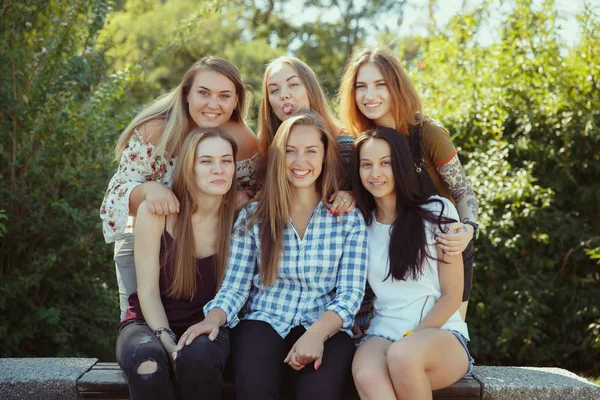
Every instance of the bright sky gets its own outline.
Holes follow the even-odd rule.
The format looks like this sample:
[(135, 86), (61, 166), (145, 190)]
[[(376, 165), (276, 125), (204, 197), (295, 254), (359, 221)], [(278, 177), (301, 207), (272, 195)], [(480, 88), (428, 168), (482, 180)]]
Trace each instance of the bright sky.
[[(398, 27), (398, 15), (387, 15), (382, 22), (387, 25), (393, 31), (397, 31), (400, 36), (404, 36), (417, 33), (426, 34), (427, 30), (423, 23), (429, 20), (428, 9), (428, 0), (412, 0), (404, 11), (403, 23)], [(560, 23), (561, 27), (560, 34), (565, 44), (570, 45), (574, 44), (578, 37), (579, 33), (575, 19), (576, 15), (582, 11), (586, 0), (555, 0), (557, 8), (560, 12), (561, 19)], [(469, 11), (481, 4), (483, 0), (440, 0), (436, 6), (434, 13), (438, 26), (442, 27), (455, 15), (463, 9)], [(498, 19), (491, 18), (487, 26), (481, 31), (479, 39), (482, 44), (489, 43), (497, 35), (499, 23), (501, 19), (500, 15), (508, 11), (514, 6), (514, 2), (505, 0), (496, 0), (493, 10), (497, 10)], [(317, 18), (317, 12), (313, 9), (303, 9), (301, 0), (289, 0), (284, 9), (290, 20), (297, 24)], [(333, 11), (320, 16), (325, 21), (334, 20), (338, 17), (337, 12)], [(592, 4), (600, 13), (600, 0), (587, 0), (588, 4)], [(534, 0), (534, 4), (541, 3), (541, 0)]]

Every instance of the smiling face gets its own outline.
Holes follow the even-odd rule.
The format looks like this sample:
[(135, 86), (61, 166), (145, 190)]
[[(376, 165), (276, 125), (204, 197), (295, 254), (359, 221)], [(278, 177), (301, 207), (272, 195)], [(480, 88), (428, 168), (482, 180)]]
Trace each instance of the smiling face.
[(269, 103), (278, 119), (283, 121), (293, 114), (302, 109), (306, 109), (310, 108), (310, 103), (307, 91), (305, 86), (292, 66), (284, 62), (273, 64), (266, 78)]
[(194, 78), (192, 85), (186, 99), (188, 103), (188, 110), (191, 117), (196, 126), (203, 128), (216, 127), (220, 126), (229, 120), (237, 103), (238, 98), (234, 84), (230, 79), (219, 73), (209, 69), (205, 69), (198, 72)]
[(365, 189), (373, 195), (377, 199), (383, 199), (391, 196), (395, 196), (395, 183), (392, 165), (391, 149), (388, 143), (382, 139), (369, 139), (360, 147), (359, 162), (359, 172), (361, 181)]
[(285, 166), (286, 164), (286, 175), (291, 187), (298, 188), (307, 188), (313, 186), (321, 174), (323, 167), (325, 148), (322, 139), (322, 134), (316, 127), (303, 125), (296, 125), (291, 129), (286, 147)]
[(376, 65), (372, 63), (367, 63), (359, 68), (355, 85), (355, 98), (356, 104), (361, 113), (367, 118), (374, 121), (377, 126), (383, 126), (395, 128), (395, 123), (392, 111), (392, 98), (386, 81)]
[(235, 165), (232, 146), (229, 142), (222, 138), (218, 137), (210, 137), (201, 141), (196, 148), (194, 167), (194, 176), (197, 187), (202, 194), (209, 195), (225, 195), (231, 187), (236, 166)]

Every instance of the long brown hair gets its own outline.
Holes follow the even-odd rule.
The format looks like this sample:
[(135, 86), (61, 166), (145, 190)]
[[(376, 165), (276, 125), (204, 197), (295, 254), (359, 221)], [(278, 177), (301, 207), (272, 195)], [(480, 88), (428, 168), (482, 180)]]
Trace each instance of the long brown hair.
[(292, 128), (296, 126), (310, 126), (319, 129), (325, 150), (322, 172), (316, 183), (317, 189), (321, 196), (323, 202), (326, 203), (329, 196), (339, 190), (338, 185), (342, 178), (343, 165), (340, 157), (336, 138), (330, 131), (324, 120), (314, 112), (304, 112), (292, 116), (281, 123), (272, 142), (268, 148), (265, 185), (258, 198), (258, 204), (252, 216), (247, 224), (247, 229), (258, 221), (262, 221), (260, 232), (261, 260), (259, 267), (261, 284), (265, 287), (274, 284), (279, 266), (279, 259), (283, 249), (284, 228), (289, 224), (292, 203), (291, 190), (287, 178), (285, 162), (287, 142)]
[(340, 107), (340, 118), (353, 135), (356, 136), (370, 128), (375, 126), (374, 122), (363, 115), (356, 104), (356, 81), (359, 69), (367, 63), (373, 63), (383, 76), (392, 99), (392, 111), (395, 122), (395, 129), (407, 135), (409, 125), (415, 125), (419, 123), (421, 110), (421, 102), (412, 82), (396, 57), (388, 50), (381, 48), (366, 48), (354, 55), (347, 63), (342, 79), (338, 96)]
[(187, 98), (196, 75), (200, 72), (206, 70), (211, 70), (223, 75), (233, 83), (238, 97), (237, 104), (230, 119), (237, 122), (244, 123), (251, 100), (251, 95), (244, 84), (239, 71), (232, 63), (220, 57), (208, 56), (200, 59), (187, 70), (178, 86), (173, 89), (165, 95), (158, 98), (138, 114), (123, 131), (115, 147), (116, 160), (119, 161), (123, 152), (135, 130), (144, 123), (157, 118), (165, 120), (163, 132), (156, 146), (156, 154), (161, 155), (165, 152), (169, 157), (178, 156), (186, 134), (190, 131), (193, 125), (187, 104)]
[[(237, 154), (237, 144), (234, 138), (224, 130), (217, 128), (197, 128), (188, 134), (182, 146), (182, 152), (175, 167), (172, 188), (175, 195), (180, 203), (180, 210), (173, 225), (174, 250), (172, 254), (174, 267), (171, 286), (168, 293), (169, 297), (180, 299), (191, 299), (196, 292), (196, 260), (194, 254), (194, 234), (192, 224), (192, 216), (198, 209), (199, 190), (195, 182), (194, 169), (197, 147), (204, 139), (217, 137), (227, 141), (232, 147), (234, 162)], [(235, 216), (235, 200), (237, 192), (236, 174), (234, 170), (231, 187), (222, 199), (218, 213), (219, 223), (217, 231), (217, 242), (215, 256), (213, 260), (214, 272), (217, 279), (217, 288), (220, 286), (228, 260), (231, 232)]]

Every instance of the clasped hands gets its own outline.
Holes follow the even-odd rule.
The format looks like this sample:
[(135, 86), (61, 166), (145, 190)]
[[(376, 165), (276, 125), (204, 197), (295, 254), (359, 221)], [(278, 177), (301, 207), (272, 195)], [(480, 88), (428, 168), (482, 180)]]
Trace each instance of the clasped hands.
[(284, 360), (290, 367), (297, 371), (301, 370), (308, 364), (314, 361), (314, 366), (315, 370), (319, 369), (323, 361), (324, 342), (327, 338), (320, 333), (307, 330), (296, 342), (292, 347)]

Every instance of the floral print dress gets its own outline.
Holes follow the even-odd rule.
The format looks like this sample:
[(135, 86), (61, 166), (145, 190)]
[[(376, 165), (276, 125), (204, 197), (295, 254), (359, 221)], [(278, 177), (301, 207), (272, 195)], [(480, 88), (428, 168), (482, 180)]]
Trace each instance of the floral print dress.
[[(172, 175), (175, 167), (176, 157), (170, 158), (163, 154), (156, 154), (154, 145), (145, 141), (136, 128), (129, 142), (123, 151), (118, 170), (110, 181), (100, 209), (100, 216), (103, 222), (103, 232), (106, 243), (110, 243), (121, 239), (124, 233), (133, 233), (134, 218), (129, 215), (129, 198), (134, 188), (143, 183), (150, 181), (155, 181), (163, 184), (170, 189), (172, 185)], [(249, 159), (236, 162), (238, 189), (246, 189), (255, 190), (256, 183), (254, 178), (255, 156)]]

